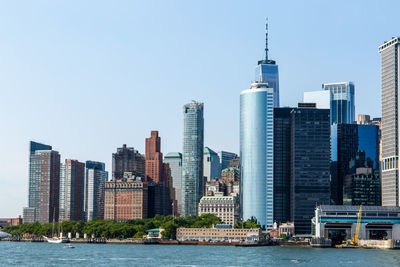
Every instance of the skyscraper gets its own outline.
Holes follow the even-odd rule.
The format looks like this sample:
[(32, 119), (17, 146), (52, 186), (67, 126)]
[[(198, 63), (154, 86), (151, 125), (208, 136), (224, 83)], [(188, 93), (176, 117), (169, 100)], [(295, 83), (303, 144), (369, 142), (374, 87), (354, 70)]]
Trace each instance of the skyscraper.
[(168, 163), (171, 170), (171, 172), (173, 187), (175, 191), (175, 199), (177, 203), (176, 212), (177, 210), (176, 216), (180, 216), (182, 213), (182, 154), (178, 152), (169, 152), (164, 158), (165, 163)]
[(322, 109), (330, 108), (330, 115), (331, 125), (335, 123), (343, 123), (350, 124), (355, 122), (355, 104), (354, 100), (355, 90), (354, 84), (351, 82), (340, 82), (336, 83), (326, 83), (322, 85), (322, 90), (318, 91), (304, 92), (303, 97), (303, 103), (316, 103), (316, 107)]
[(261, 83), (267, 83), (269, 87), (274, 89), (274, 107), (279, 107), (279, 79), (278, 66), (274, 60), (269, 59), (268, 54), (269, 51), (268, 46), (268, 17), (266, 20), (266, 34), (265, 55), (265, 59), (258, 61), (258, 64), (255, 70), (255, 81)]
[(59, 221), (72, 220), (79, 221), (84, 219), (83, 213), (84, 209), (84, 182), (85, 164), (76, 160), (72, 160), (66, 159), (65, 163), (61, 164), (60, 173), (60, 186), (59, 209)]
[(183, 142), (182, 173), (183, 190), (182, 195), (182, 215), (185, 216), (196, 215), (199, 201), (203, 194), (204, 185), (203, 172), (203, 160), (204, 138), (204, 128), (203, 107), (203, 103), (194, 101), (183, 106), (184, 119)]
[(251, 85), (251, 88), (241, 92), (240, 99), (240, 148), (241, 170), (241, 206), (242, 218), (245, 220), (255, 217), (261, 225), (271, 228), (273, 224), (273, 159), (274, 155), (273, 151), (274, 137), (273, 133), (274, 93), (274, 89), (268, 87), (268, 83), (260, 83), (256, 82)]
[(330, 198), (330, 111), (327, 109), (319, 109), (315, 108), (315, 104), (299, 103), (299, 107), (292, 110), (291, 114), (291, 179), (290, 183), (291, 189), (291, 218), (294, 222), (296, 234), (307, 233), (311, 233), (311, 219), (314, 215), (313, 211), (316, 205), (329, 204)]
[(84, 188), (85, 192), (84, 203), (84, 213), (86, 221), (90, 221), (95, 218), (102, 219), (104, 218), (105, 184), (108, 178), (108, 173), (105, 169), (105, 164), (101, 162), (90, 161), (86, 161), (85, 176), (85, 184)]
[(112, 168), (113, 168), (112, 175), (112, 179), (122, 179), (125, 172), (131, 172), (135, 176), (140, 177), (144, 179), (145, 175), (145, 157), (132, 147), (127, 147), (125, 143), (122, 148), (117, 148), (117, 152), (112, 154), (113, 163)]
[(221, 170), (222, 170), (228, 167), (232, 159), (237, 158), (237, 154), (232, 152), (223, 151), (217, 152), (220, 159)]
[(151, 135), (150, 138), (146, 138), (145, 147), (146, 147), (145, 158), (145, 181), (150, 182), (158, 183), (162, 181), (162, 163), (163, 157), (161, 151), (161, 139), (158, 135), (158, 131), (151, 131)]
[(393, 37), (390, 41), (386, 42), (378, 48), (381, 55), (382, 104), (382, 121), (381, 138), (382, 152), (381, 156), (382, 184), (382, 206), (400, 206), (399, 166), (398, 158), (399, 156), (399, 81), (400, 44), (400, 37)]
[(213, 179), (219, 179), (221, 176), (221, 168), (220, 159), (217, 153), (208, 147), (205, 147), (204, 149), (203, 170), (204, 176), (207, 181), (211, 181)]
[(24, 208), (23, 215), (24, 213), (24, 222), (30, 223), (35, 222), (46, 223), (54, 221), (58, 221), (59, 209), (59, 194), (60, 172), (60, 156), (57, 151), (53, 151), (51, 146), (38, 143), (31, 141), (30, 144), (29, 167), (29, 186), (28, 207)]

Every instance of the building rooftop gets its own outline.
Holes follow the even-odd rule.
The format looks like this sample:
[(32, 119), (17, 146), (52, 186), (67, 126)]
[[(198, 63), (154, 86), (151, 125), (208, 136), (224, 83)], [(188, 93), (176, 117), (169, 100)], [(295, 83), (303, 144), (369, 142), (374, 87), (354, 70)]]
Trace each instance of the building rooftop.
[(166, 154), (165, 157), (166, 158), (174, 158), (178, 157), (182, 158), (182, 153), (178, 152), (170, 152)]
[[(360, 208), (360, 206), (340, 205), (323, 205), (319, 206), (322, 212), (330, 212), (328, 211), (334, 212), (338, 211), (353, 212), (358, 212)], [(364, 211), (383, 211), (396, 212), (400, 212), (400, 207), (388, 206), (363, 206), (362, 209)]]
[(240, 169), (232, 167), (229, 167), (224, 169), (223, 168), (222, 173), (235, 172), (239, 173), (240, 171)]
[(204, 147), (204, 154), (212, 154), (217, 155), (217, 153), (208, 147)]

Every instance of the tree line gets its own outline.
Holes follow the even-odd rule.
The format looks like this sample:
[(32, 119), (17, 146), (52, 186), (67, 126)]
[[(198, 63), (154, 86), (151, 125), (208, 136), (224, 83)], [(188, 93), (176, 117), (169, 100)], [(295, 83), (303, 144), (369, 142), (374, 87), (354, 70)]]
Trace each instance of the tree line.
[[(108, 220), (95, 219), (88, 222), (78, 221), (66, 221), (54, 224), (54, 229), (62, 229), (63, 234), (72, 233), (75, 238), (75, 233), (79, 233), (81, 238), (85, 232), (88, 236), (95, 235), (95, 236), (109, 239), (114, 238), (118, 238), (122, 239), (129, 238), (142, 238), (148, 233), (145, 231), (156, 228), (164, 228), (161, 234), (164, 239), (176, 239), (176, 229), (180, 227), (193, 228), (210, 228), (214, 225), (221, 223), (221, 219), (212, 214), (204, 214), (200, 216), (178, 217), (174, 218), (170, 215), (166, 216), (157, 215), (153, 218), (143, 219), (135, 219), (124, 222), (119, 222)], [(7, 226), (2, 231), (9, 233), (14, 236), (22, 237), (26, 234), (37, 236), (50, 236), (52, 233), (53, 223), (41, 224), (36, 222), (34, 223), (25, 223), (15, 226)], [(250, 220), (236, 223), (235, 228), (256, 228), (261, 227), (255, 222)]]

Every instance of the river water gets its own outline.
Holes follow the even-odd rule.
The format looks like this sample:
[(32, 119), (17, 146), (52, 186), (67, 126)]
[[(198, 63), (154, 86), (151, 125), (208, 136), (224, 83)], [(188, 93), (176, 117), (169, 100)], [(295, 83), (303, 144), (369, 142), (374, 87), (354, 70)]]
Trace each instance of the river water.
[(354, 249), (344, 249), (292, 247), (243, 247), (221, 246), (157, 245), (87, 244), (71, 244), (76, 247), (72, 249), (63, 248), (64, 244), (12, 242), (0, 242), (0, 266), (86, 266), (90, 267), (99, 266), (220, 266), (317, 266), (400, 266), (400, 250)]

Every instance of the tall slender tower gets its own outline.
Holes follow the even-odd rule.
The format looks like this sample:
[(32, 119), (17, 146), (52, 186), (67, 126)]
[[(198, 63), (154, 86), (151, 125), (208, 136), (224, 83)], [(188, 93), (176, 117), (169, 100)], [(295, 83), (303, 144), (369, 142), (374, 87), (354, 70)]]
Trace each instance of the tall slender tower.
[(183, 106), (184, 120), (183, 143), (182, 174), (182, 180), (183, 184), (182, 195), (182, 215), (185, 216), (197, 215), (198, 204), (203, 194), (204, 189), (203, 166), (204, 133), (203, 103), (194, 101)]
[(382, 144), (381, 156), (382, 184), (382, 206), (400, 206), (399, 167), (399, 126), (399, 87), (400, 73), (399, 69), (400, 59), (400, 37), (393, 37), (390, 41), (386, 42), (378, 48), (381, 55), (381, 69), (382, 91), (382, 128), (381, 132)]
[(158, 183), (162, 181), (162, 177), (163, 157), (161, 151), (161, 139), (158, 135), (158, 131), (151, 131), (151, 135), (150, 138), (146, 138), (146, 142), (145, 147), (146, 145), (145, 160), (145, 177), (147, 182), (152, 183), (150, 182)]
[(268, 18), (266, 18), (266, 30), (265, 57), (263, 60), (259, 60), (257, 66), (255, 70), (255, 81), (257, 82), (268, 83), (268, 87), (274, 89), (274, 107), (279, 107), (279, 79), (278, 66), (274, 60), (269, 59), (268, 36)]

